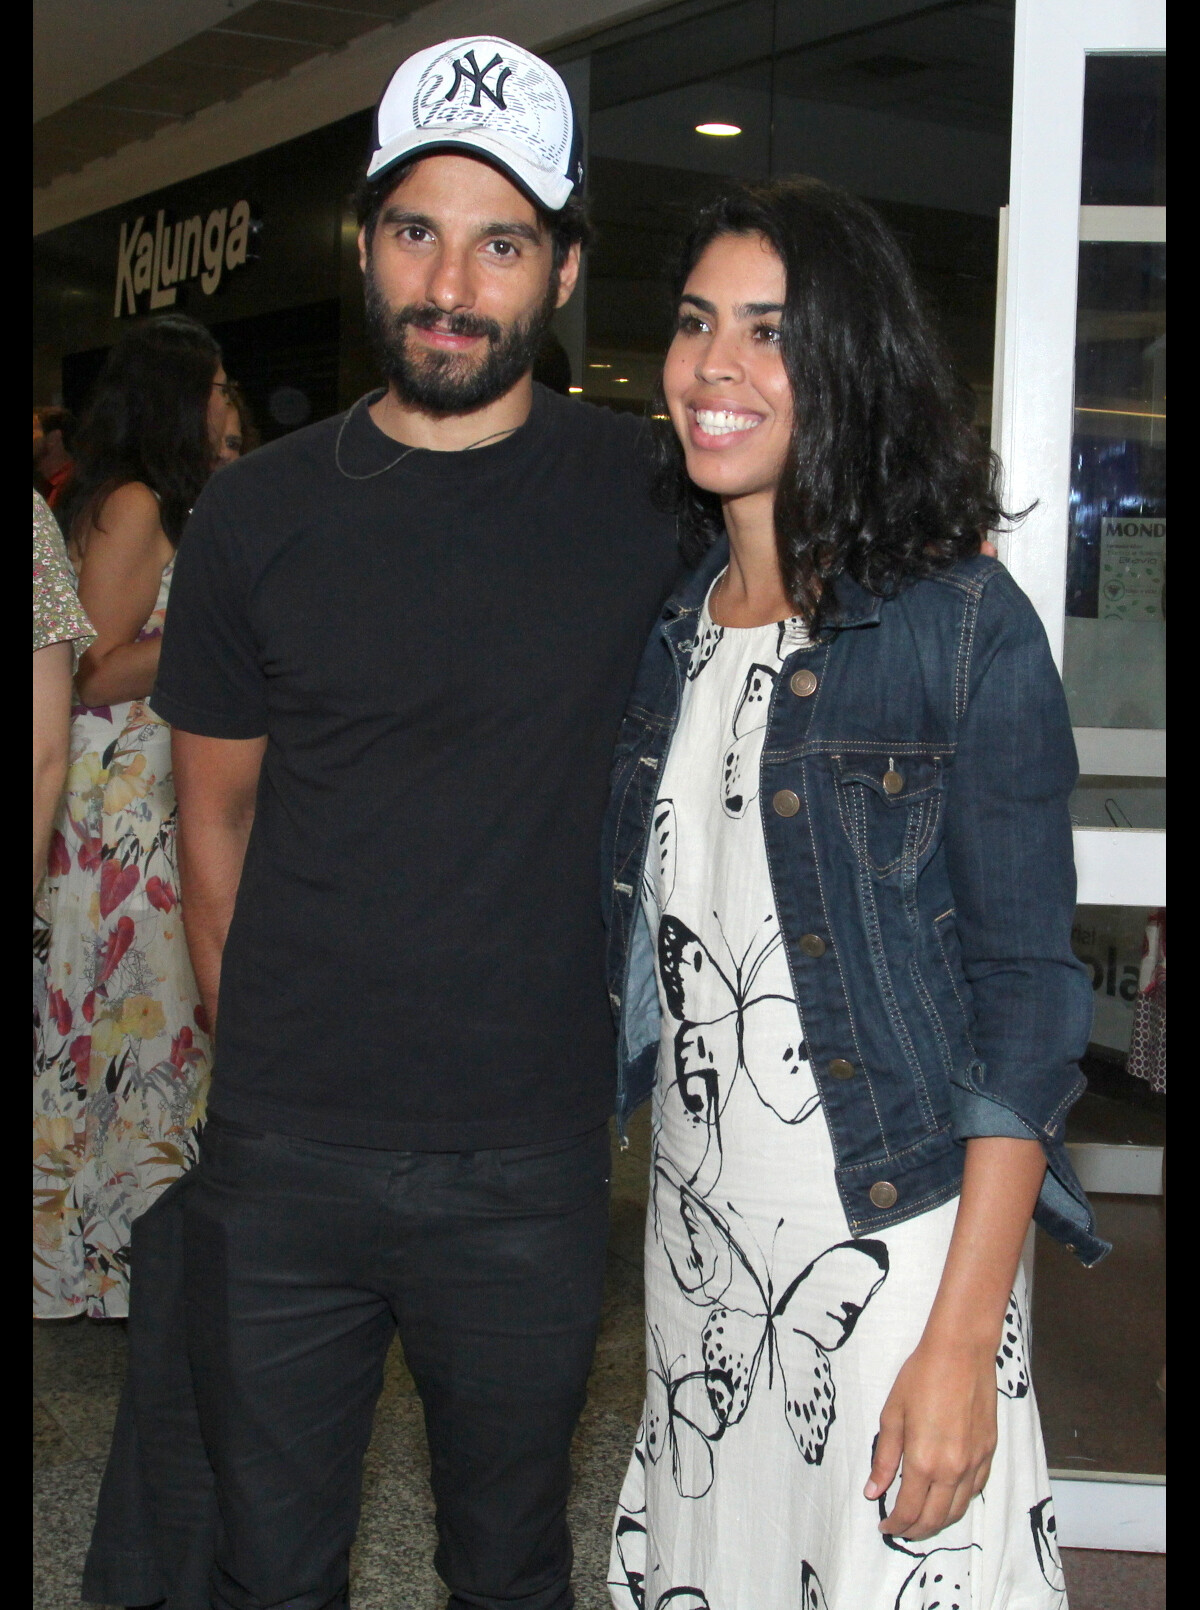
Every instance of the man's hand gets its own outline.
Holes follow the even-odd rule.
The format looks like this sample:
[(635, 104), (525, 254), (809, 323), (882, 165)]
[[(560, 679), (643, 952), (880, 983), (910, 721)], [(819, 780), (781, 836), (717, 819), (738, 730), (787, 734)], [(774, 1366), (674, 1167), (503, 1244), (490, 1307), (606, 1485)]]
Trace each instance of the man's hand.
[(996, 1370), (994, 1352), (977, 1346), (939, 1347), (924, 1339), (902, 1367), (883, 1410), (866, 1497), (875, 1500), (888, 1492), (902, 1464), (902, 1479), (896, 1503), (880, 1528), (883, 1533), (914, 1540), (926, 1539), (961, 1518), (987, 1481), (996, 1444)]

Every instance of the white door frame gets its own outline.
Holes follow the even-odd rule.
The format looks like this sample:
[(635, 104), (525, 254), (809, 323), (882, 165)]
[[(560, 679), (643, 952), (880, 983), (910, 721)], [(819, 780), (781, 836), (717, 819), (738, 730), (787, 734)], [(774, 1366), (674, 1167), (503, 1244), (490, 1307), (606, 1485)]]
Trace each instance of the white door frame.
[[(991, 438), (1004, 464), (1006, 506), (1017, 510), (1036, 503), (1025, 520), (998, 542), (1000, 557), (1036, 607), (1060, 669), (1064, 647), (1070, 465), (1073, 419), (1078, 253), (1079, 239), (1165, 239), (1165, 210), (1080, 207), (1084, 80), (1087, 55), (1165, 52), (1165, 0), (1016, 0), (1010, 202), (1002, 220)], [(1091, 1481), (1067, 1471), (1054, 1472), (1061, 1546), (1165, 1551), (1165, 1485), (1157, 1479), (1113, 1475)], [(1077, 830), (1075, 837), (1080, 904), (1165, 905), (1165, 833)], [(1104, 734), (1085, 729), (1079, 748), (1131, 775), (1165, 775), (1165, 742), (1148, 734)]]

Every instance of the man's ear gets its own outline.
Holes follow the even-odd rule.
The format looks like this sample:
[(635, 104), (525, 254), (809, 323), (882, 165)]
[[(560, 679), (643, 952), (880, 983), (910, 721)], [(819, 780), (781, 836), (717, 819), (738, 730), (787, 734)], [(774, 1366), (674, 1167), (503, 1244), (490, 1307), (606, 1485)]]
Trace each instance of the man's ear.
[(556, 307), (561, 308), (568, 302), (577, 284), (581, 262), (581, 245), (577, 242), (571, 245), (559, 272), (559, 283)]
[(357, 242), (360, 266), (360, 270), (365, 274), (367, 269), (368, 255), (366, 233), (365, 226), (358, 231)]

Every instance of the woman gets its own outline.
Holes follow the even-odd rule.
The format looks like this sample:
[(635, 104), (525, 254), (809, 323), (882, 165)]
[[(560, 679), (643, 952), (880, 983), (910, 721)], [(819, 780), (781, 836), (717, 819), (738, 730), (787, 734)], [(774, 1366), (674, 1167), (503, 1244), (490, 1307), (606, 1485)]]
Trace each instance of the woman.
[(223, 467), (257, 448), (262, 442), (247, 401), (239, 386), (234, 381), (227, 381), (225, 416), (219, 439), (218, 464)]
[(1002, 519), (992, 467), (922, 313), (902, 253), (870, 208), (813, 180), (742, 191), (704, 211), (685, 249), (663, 386), (671, 427), (665, 475), (696, 570), (669, 605), (646, 651), (618, 748), (606, 841), (611, 993), (620, 1017), (620, 1108), (624, 1116), (653, 1087), (651, 1208), (646, 1232), (647, 1388), (644, 1418), (616, 1515), (609, 1586), (617, 1606), (729, 1610), (1061, 1609), (1065, 1600), (1024, 1339), (1028, 1332), (1019, 1259), (1031, 1213), (1090, 1263), (1105, 1251), (1060, 1143), (1090, 1025), (1090, 983), (1069, 949), (1075, 883), (1067, 802), (1076, 767), (1063, 693), (1035, 612), (980, 542)]
[(75, 577), (69, 563), (58, 526), (45, 499), (33, 491), (33, 888), (35, 899), (44, 876), (51, 833), (65, 781), (68, 762), (71, 682), (74, 666), (81, 654), (96, 638), (78, 602)]
[(195, 1159), (195, 1127), (203, 1113), (210, 1046), (187, 953), (179, 909), (169, 731), (146, 704), (154, 683), (175, 551), (193, 501), (214, 467), (226, 410), (221, 352), (204, 327), (184, 316), (168, 315), (131, 329), (110, 353), (77, 443), (76, 473), (59, 509), (80, 583), (80, 601), (98, 636), (79, 664), (66, 797), (50, 847), (48, 1001), (36, 1049), (34, 1103), (34, 1317), (120, 1317), (126, 1314), (130, 1223)]

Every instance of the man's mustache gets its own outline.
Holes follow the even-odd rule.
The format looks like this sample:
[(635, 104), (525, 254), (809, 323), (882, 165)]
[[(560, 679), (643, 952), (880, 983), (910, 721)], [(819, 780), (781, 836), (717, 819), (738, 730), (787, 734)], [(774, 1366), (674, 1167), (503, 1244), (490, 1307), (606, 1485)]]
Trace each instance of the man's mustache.
[(499, 342), (503, 333), (500, 325), (495, 321), (465, 312), (446, 313), (435, 306), (427, 304), (422, 306), (410, 305), (393, 312), (394, 327), (398, 332), (408, 326), (426, 330), (437, 328), (452, 335), (470, 337), (486, 337), (494, 343)]

